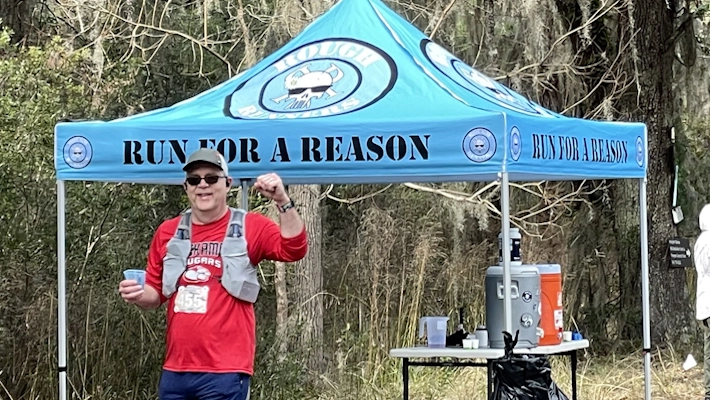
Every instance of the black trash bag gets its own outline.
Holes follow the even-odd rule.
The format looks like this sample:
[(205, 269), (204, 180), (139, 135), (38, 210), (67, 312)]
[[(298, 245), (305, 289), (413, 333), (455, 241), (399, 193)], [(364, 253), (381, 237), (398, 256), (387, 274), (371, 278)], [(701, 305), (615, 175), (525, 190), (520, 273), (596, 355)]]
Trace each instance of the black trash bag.
[(513, 350), (518, 340), (519, 330), (514, 340), (511, 334), (503, 331), (505, 347), (505, 356), (498, 360), (493, 361), (493, 379), (494, 387), (493, 400), (570, 400), (551, 379), (551, 369), (547, 357), (531, 355), (514, 354)]
[(550, 400), (569, 400), (569, 399), (559, 387), (552, 381), (548, 392)]

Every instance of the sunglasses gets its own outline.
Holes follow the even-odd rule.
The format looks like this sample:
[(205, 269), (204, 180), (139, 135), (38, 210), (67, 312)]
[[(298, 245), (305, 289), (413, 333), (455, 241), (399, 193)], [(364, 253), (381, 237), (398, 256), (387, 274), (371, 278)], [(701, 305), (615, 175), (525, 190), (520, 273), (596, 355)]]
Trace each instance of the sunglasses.
[(203, 177), (197, 176), (189, 176), (186, 178), (186, 182), (190, 185), (192, 186), (196, 186), (200, 184), (200, 182), (204, 179), (205, 182), (209, 185), (215, 184), (216, 183), (222, 178), (227, 178), (224, 176), (218, 176), (211, 175)]

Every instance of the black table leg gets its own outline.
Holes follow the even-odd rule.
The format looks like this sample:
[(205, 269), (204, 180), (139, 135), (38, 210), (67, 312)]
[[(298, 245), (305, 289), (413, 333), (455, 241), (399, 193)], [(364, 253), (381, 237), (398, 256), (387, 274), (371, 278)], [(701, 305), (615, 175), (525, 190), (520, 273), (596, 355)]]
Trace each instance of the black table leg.
[(572, 396), (572, 400), (577, 400), (577, 351), (572, 351), (570, 355), (571, 361), (571, 374)]
[(402, 368), (403, 380), (403, 398), (404, 400), (408, 400), (408, 386), (409, 376), (408, 372), (409, 364), (409, 359), (407, 358), (403, 358)]
[(493, 366), (493, 361), (489, 359), (487, 361), (487, 398), (488, 400), (492, 400), (494, 395), (493, 390), (493, 377), (492, 379), (493, 370), (492, 372)]

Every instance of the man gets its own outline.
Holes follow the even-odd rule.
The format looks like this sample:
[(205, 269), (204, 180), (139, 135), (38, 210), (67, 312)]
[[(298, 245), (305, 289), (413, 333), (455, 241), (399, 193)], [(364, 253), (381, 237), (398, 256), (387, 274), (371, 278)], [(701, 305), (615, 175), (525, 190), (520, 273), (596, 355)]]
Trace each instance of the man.
[(163, 222), (156, 231), (150, 246), (146, 271), (146, 283), (143, 288), (134, 280), (125, 280), (119, 283), (119, 291), (124, 300), (144, 309), (155, 309), (167, 301), (166, 355), (159, 386), (160, 400), (248, 400), (249, 383), (252, 375), (256, 345), (255, 316), (253, 306), (258, 290), (258, 281), (255, 266), (264, 259), (291, 262), (301, 260), (307, 252), (307, 238), (304, 224), (288, 195), (279, 176), (273, 173), (259, 176), (253, 186), (257, 191), (274, 202), (279, 210), (279, 225), (261, 214), (230, 209), (227, 204), (227, 194), (232, 182), (224, 157), (216, 150), (200, 149), (190, 155), (183, 169), (187, 173), (184, 185), (191, 207), (185, 214)]
[(710, 400), (710, 291), (710, 204), (706, 204), (701, 211), (699, 217), (699, 225), (701, 233), (696, 242), (694, 248), (694, 259), (697, 272), (696, 316), (703, 326), (704, 334), (704, 370), (705, 400)]

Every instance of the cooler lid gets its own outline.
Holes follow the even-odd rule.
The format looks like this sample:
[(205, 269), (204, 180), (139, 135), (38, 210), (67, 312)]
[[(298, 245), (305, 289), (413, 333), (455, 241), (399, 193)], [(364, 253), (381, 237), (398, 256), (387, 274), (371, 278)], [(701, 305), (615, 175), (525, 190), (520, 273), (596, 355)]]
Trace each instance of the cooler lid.
[[(522, 264), (524, 265), (511, 265), (511, 276), (528, 275), (539, 275), (539, 271), (536, 265)], [(499, 265), (494, 265), (496, 266), (491, 266), (487, 269), (486, 274), (488, 276), (503, 276), (503, 266)]]
[(540, 274), (557, 274), (561, 273), (561, 266), (558, 264), (537, 264), (536, 266)]

